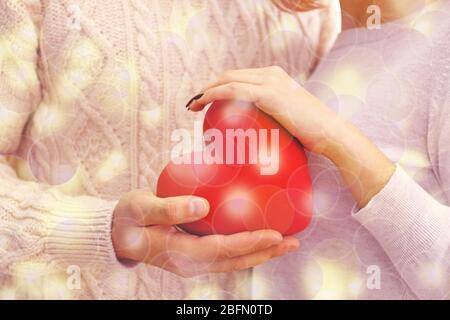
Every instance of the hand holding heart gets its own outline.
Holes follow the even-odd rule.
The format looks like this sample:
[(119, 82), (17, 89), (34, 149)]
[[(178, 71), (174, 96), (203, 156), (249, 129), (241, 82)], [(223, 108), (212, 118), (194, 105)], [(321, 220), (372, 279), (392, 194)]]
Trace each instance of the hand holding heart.
[(275, 66), (265, 68), (233, 70), (227, 71), (202, 89), (202, 97), (193, 100), (188, 107), (190, 111), (200, 111), (208, 104), (218, 100), (240, 100), (252, 102), (260, 109), (276, 120), (303, 144), (305, 148), (315, 153), (324, 154), (332, 143), (335, 136), (335, 132), (341, 128), (343, 124), (341, 119), (318, 99), (309, 93), (286, 73), (282, 68)]
[(299, 244), (295, 238), (287, 237), (283, 238), (278, 232), (270, 230), (264, 230), (252, 232), (244, 232), (226, 236), (222, 235), (215, 235), (200, 237), (179, 231), (173, 225), (190, 222), (203, 218), (208, 214), (209, 208), (208, 202), (201, 198), (189, 196), (172, 197), (163, 199), (156, 197), (150, 192), (142, 190), (134, 190), (124, 195), (118, 203), (114, 211), (112, 230), (112, 240), (118, 259), (142, 262), (156, 266), (185, 277), (193, 276), (204, 273), (214, 273), (235, 271), (252, 267), (262, 263), (274, 257), (282, 255), (297, 248)]
[(157, 196), (168, 197), (182, 195), (193, 195), (203, 197), (209, 201), (210, 211), (207, 217), (201, 220), (180, 225), (183, 230), (198, 235), (221, 234), (232, 234), (245, 231), (254, 231), (262, 229), (273, 229), (284, 235), (292, 235), (306, 228), (311, 219), (312, 212), (311, 184), (306, 157), (299, 142), (272, 118), (255, 107), (252, 103), (235, 100), (214, 102), (206, 113), (203, 126), (205, 146), (201, 152), (186, 153), (172, 159), (160, 174), (157, 185)]
[[(202, 220), (180, 225), (183, 230), (197, 235), (226, 234), (263, 229), (270, 229), (278, 231), (284, 235), (291, 235), (303, 230), (310, 222), (312, 211), (311, 185), (306, 158), (302, 148), (296, 139), (273, 119), (278, 120), (293, 132), (295, 127), (302, 127), (302, 140), (308, 148), (317, 150), (324, 140), (315, 130), (319, 127), (318, 122), (323, 120), (323, 116), (312, 119), (313, 112), (301, 122), (290, 122), (295, 109), (291, 105), (316, 102), (314, 97), (306, 94), (300, 86), (278, 67), (229, 71), (216, 81), (205, 88), (204, 93), (193, 98), (186, 106), (193, 111), (201, 110), (206, 104), (213, 103), (205, 115), (204, 127), (205, 145), (204, 151), (185, 155), (171, 161), (162, 172), (158, 180), (157, 195), (161, 197), (168, 197), (182, 195), (194, 195), (206, 198), (209, 202), (210, 214)], [(251, 148), (259, 155), (266, 153), (277, 167), (268, 177), (262, 174), (266, 164), (261, 159), (251, 162)], [(238, 138), (227, 133), (237, 130), (245, 133), (245, 143), (239, 144)], [(318, 103), (318, 108), (331, 119), (334, 115), (325, 107)], [(211, 160), (208, 149), (213, 149), (216, 156), (213, 161), (194, 161), (205, 158)], [(233, 154), (240, 152), (248, 162), (235, 161), (240, 157)], [(272, 129), (276, 132), (276, 140), (268, 139), (268, 133), (273, 138)], [(222, 153), (223, 148), (227, 151), (232, 150), (232, 155)], [(218, 133), (212, 139), (211, 129)], [(220, 148), (211, 148), (219, 141)], [(264, 130), (265, 135), (254, 138)], [(275, 144), (279, 144), (279, 148), (272, 148)], [(307, 96), (312, 101), (305, 101)]]
[[(272, 230), (263, 230), (225, 235), (217, 235), (197, 236), (179, 231), (172, 225), (189, 224), (206, 218), (210, 209), (208, 202), (201, 202), (205, 205), (191, 205), (192, 200), (206, 201), (193, 195), (159, 198), (148, 192), (140, 191), (132, 191), (124, 196), (117, 205), (114, 214), (112, 233), (113, 242), (118, 258), (145, 262), (184, 276), (190, 276), (206, 272), (225, 272), (248, 268), (263, 263), (273, 257), (282, 255), (298, 247), (298, 241), (291, 237), (282, 237), (279, 232)], [(200, 111), (205, 105), (218, 100), (241, 100), (250, 102), (274, 118), (309, 150), (324, 155), (335, 163), (358, 205), (362, 207), (386, 184), (393, 172), (395, 167), (380, 150), (355, 127), (337, 116), (317, 99), (306, 91), (277, 66), (266, 68), (229, 71), (204, 88), (203, 95), (193, 99), (188, 107), (193, 111)], [(284, 179), (280, 179), (277, 194), (283, 194), (283, 190), (291, 189)], [(296, 145), (297, 160), (303, 161)], [(193, 232), (202, 232), (196, 224)], [(187, 183), (188, 191), (193, 186)], [(293, 190), (303, 188), (296, 186)], [(309, 221), (300, 219), (295, 221)]]
[(364, 207), (387, 183), (395, 170), (393, 163), (359, 129), (340, 117), (319, 100), (308, 92), (296, 82), (280, 67), (273, 66), (264, 68), (235, 70), (227, 71), (216, 80), (209, 84), (201, 91), (203, 94), (192, 100), (188, 107), (192, 111), (200, 111), (209, 103), (219, 100), (240, 100), (249, 101), (275, 119), (304, 145), (306, 149), (329, 158), (336, 166), (359, 207)]

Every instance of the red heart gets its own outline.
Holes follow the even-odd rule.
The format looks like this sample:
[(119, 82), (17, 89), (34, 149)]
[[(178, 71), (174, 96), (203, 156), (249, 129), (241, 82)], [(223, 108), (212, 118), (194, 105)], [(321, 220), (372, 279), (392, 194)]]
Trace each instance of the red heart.
[[(171, 161), (162, 171), (157, 184), (157, 196), (164, 197), (183, 195), (194, 195), (206, 198), (210, 204), (210, 212), (204, 219), (191, 223), (180, 225), (183, 230), (197, 235), (218, 234), (226, 234), (263, 229), (274, 229), (285, 235), (290, 235), (305, 229), (311, 220), (312, 204), (312, 193), (311, 182), (305, 154), (299, 142), (272, 118), (250, 103), (239, 101), (217, 101), (211, 105), (205, 116), (203, 127), (204, 135), (208, 140), (202, 153), (193, 153), (184, 158), (184, 163), (180, 164), (181, 158)], [(248, 133), (247, 139), (240, 140), (232, 133)], [(216, 163), (206, 163), (205, 159), (211, 159), (216, 155)], [(263, 155), (270, 155), (270, 157), (259, 158)], [(220, 143), (224, 148), (221, 152)], [(204, 160), (199, 164), (198, 159)], [(217, 138), (212, 140), (211, 135)]]

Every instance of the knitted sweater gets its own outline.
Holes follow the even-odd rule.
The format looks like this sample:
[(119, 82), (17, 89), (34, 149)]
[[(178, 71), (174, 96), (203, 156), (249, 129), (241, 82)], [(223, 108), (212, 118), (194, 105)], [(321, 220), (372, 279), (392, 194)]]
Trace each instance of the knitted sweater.
[(329, 8), (296, 15), (281, 12), (268, 0), (249, 1), (229, 0), (200, 1), (146, 0), (0, 0), (0, 298), (218, 298), (248, 297), (249, 279), (245, 272), (218, 276), (208, 275), (192, 279), (182, 279), (158, 268), (141, 264), (131, 267), (124, 266), (116, 260), (110, 237), (112, 211), (121, 195), (135, 188), (154, 189), (159, 172), (169, 159), (171, 131), (176, 128), (192, 128), (192, 121), (203, 116), (185, 112), (184, 105), (203, 85), (225, 70), (278, 64), (300, 81), (308, 76), (320, 57), (329, 49), (339, 31), (340, 17), (337, 0)]

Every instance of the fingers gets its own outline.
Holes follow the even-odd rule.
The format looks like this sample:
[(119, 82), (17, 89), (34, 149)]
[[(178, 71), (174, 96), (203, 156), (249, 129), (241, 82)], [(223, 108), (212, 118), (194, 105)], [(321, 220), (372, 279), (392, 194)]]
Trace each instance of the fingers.
[(281, 244), (250, 254), (238, 257), (236, 257), (223, 261), (217, 262), (212, 264), (208, 267), (208, 271), (212, 273), (219, 273), (243, 270), (246, 269), (251, 268), (264, 263), (273, 258), (284, 255), (295, 250), (299, 248), (299, 243), (297, 239), (290, 237), (286, 237)]
[(235, 82), (231, 82), (226, 84), (220, 85), (206, 90), (202, 96), (198, 99), (192, 101), (188, 108), (192, 111), (199, 111), (203, 109), (206, 105), (213, 102), (217, 100), (232, 100), (230, 99), (249, 101), (253, 102), (257, 104), (264, 96), (264, 92), (263, 87), (258, 85), (245, 83)]
[(228, 70), (223, 73), (214, 81), (209, 84), (203, 88), (201, 92), (204, 92), (210, 88), (233, 82), (238, 82), (257, 85), (262, 85), (263, 83), (267, 83), (273, 80), (277, 79), (277, 76), (281, 76), (286, 74), (284, 70), (278, 66), (267, 66), (269, 67), (257, 68), (252, 68), (232, 70)]
[(203, 88), (202, 93), (197, 95), (190, 100), (186, 106), (190, 111), (200, 111), (208, 104), (216, 100), (220, 100), (235, 99), (249, 101), (253, 102), (257, 104), (259, 100), (267, 89), (266, 84), (274, 83), (279, 84), (280, 80), (285, 76), (285, 72), (280, 67), (274, 66), (269, 67), (250, 69), (230, 70), (225, 72), (214, 81)]
[(209, 211), (209, 204), (207, 200), (203, 198), (191, 196), (183, 196), (163, 198), (157, 197), (150, 193), (141, 191), (133, 194), (128, 200), (128, 205), (125, 210), (129, 210), (132, 217), (138, 226), (161, 225), (173, 225), (191, 222), (201, 219), (207, 215)]
[(245, 232), (229, 235), (213, 235), (197, 238), (199, 245), (203, 249), (198, 252), (197, 258), (200, 260), (209, 260), (216, 259), (221, 260), (239, 256), (253, 253), (281, 243), (283, 239), (281, 234), (273, 230), (258, 230), (260, 231), (249, 232)]
[[(128, 227), (114, 237), (114, 245), (118, 258), (129, 259), (135, 261), (142, 261), (187, 277), (209, 272), (215, 273), (236, 271), (252, 267), (265, 262), (274, 257), (283, 255), (298, 248), (299, 244), (298, 240), (292, 237), (282, 238), (278, 232), (270, 230), (264, 230), (253, 232), (245, 232), (237, 235), (233, 240), (231, 236), (222, 236), (231, 238), (217, 245), (216, 240), (222, 237), (213, 236), (207, 241), (200, 241), (204, 238), (182, 233), (170, 226), (161, 225), (144, 228), (138, 227)], [(213, 245), (204, 245), (211, 240)], [(249, 244), (250, 240), (255, 242), (255, 237), (257, 242)]]
[(261, 74), (264, 69), (241, 69), (237, 70), (230, 70), (226, 71), (219, 76), (216, 80), (210, 83), (201, 90), (202, 93), (211, 88), (215, 87), (232, 82), (238, 82), (259, 85), (263, 83), (264, 79)]
[(270, 66), (268, 67), (248, 69), (230, 70), (225, 72), (214, 81), (210, 83), (201, 90), (202, 93), (196, 95), (187, 103), (186, 108), (192, 111), (198, 111), (203, 110), (204, 106), (216, 100), (237, 99), (249, 101), (257, 103), (265, 91), (272, 86), (282, 86), (295, 84), (294, 88), (299, 86), (283, 69), (278, 66)]
[(166, 260), (163, 267), (183, 277), (190, 277), (207, 273), (219, 273), (239, 271), (257, 266), (266, 262), (273, 258), (281, 256), (294, 251), (299, 248), (299, 243), (297, 239), (290, 237), (286, 237), (280, 244), (249, 254), (219, 261), (199, 263), (194, 263), (183, 258), (179, 259)]
[(167, 233), (165, 228), (160, 228), (156, 227), (145, 228), (149, 236), (149, 240), (152, 244), (153, 252), (156, 254), (160, 252), (173, 252), (185, 255), (196, 261), (211, 262), (253, 253), (262, 250), (278, 244), (283, 241), (281, 234), (273, 230), (263, 230), (251, 232), (244, 232), (231, 235), (213, 235), (200, 237), (183, 232)]
[(232, 272), (247, 269), (258, 265), (264, 263), (273, 258), (281, 256), (298, 249), (299, 243), (297, 239), (290, 237), (286, 237), (280, 243), (261, 250), (244, 255), (221, 260), (197, 261), (185, 253), (181, 253), (172, 251), (167, 251), (163, 254), (152, 257), (148, 262), (184, 277), (191, 277), (207, 273), (217, 273)]

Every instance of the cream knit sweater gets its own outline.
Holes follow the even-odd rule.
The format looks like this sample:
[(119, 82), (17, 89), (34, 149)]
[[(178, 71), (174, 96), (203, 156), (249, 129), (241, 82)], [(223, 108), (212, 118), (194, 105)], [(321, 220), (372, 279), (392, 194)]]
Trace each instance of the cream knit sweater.
[(207, 276), (186, 280), (150, 266), (142, 265), (126, 267), (116, 261), (110, 238), (112, 211), (121, 195), (135, 188), (153, 188), (160, 171), (168, 160), (170, 131), (178, 127), (192, 128), (192, 120), (203, 116), (186, 113), (184, 104), (201, 86), (226, 69), (263, 66), (278, 64), (299, 80), (306, 78), (318, 60), (333, 42), (340, 25), (337, 0), (328, 9), (295, 15), (280, 12), (269, 0), (248, 1), (228, 0), (201, 1), (197, 0), (54, 0), (0, 0), (0, 278), (0, 298), (154, 298), (247, 297), (248, 282), (237, 274), (217, 276)]

